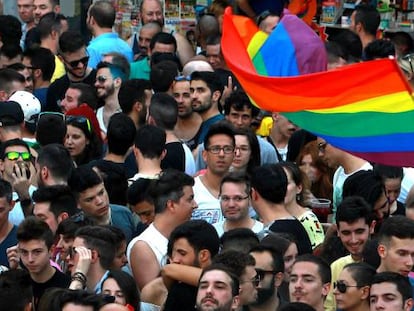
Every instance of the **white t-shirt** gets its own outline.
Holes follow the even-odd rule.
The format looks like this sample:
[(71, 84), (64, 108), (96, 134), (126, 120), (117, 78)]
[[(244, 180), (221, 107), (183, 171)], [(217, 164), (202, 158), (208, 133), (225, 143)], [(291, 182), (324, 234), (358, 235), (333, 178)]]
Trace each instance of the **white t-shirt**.
[[(213, 225), (217, 232), (220, 238), (224, 233), (225, 231), (225, 224), (226, 220), (216, 223)], [(263, 230), (264, 226), (260, 221), (254, 220), (255, 221), (253, 226), (254, 227), (250, 228), (253, 232), (257, 234)]]
[(195, 183), (193, 187), (194, 199), (199, 207), (193, 211), (192, 215), (192, 219), (202, 219), (206, 221), (211, 224), (214, 224), (220, 221), (224, 220), (221, 210), (219, 199), (213, 196), (207, 188), (205, 187), (200, 178), (198, 175), (195, 179), (194, 177)]

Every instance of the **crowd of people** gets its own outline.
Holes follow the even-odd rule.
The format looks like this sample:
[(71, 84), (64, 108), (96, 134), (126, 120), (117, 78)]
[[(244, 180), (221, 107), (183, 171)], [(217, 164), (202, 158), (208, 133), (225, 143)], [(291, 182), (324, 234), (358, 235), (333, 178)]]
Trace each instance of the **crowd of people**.
[[(282, 17), (283, 1), (238, 1), (215, 0), (197, 20), (193, 39), (165, 29), (163, 4), (158, 0), (142, 0), (140, 6), (141, 28), (126, 41), (113, 31), (116, 14), (112, 1), (98, 0), (89, 5), (86, 22), (92, 38), (88, 43), (80, 32), (71, 30), (57, 0), (16, 0), (20, 18), (0, 14), (0, 310), (49, 310), (209, 311), (339, 310), (350, 311), (381, 310), (411, 310), (414, 306), (413, 293), (414, 273), (414, 172), (412, 168), (392, 167), (359, 158), (298, 127), (277, 111), (263, 111), (254, 105), (226, 64), (221, 48), (223, 10), (230, 5), (255, 22), (260, 30), (269, 35)], [(326, 44), (327, 70), (357, 62), (392, 56), (396, 58), (409, 83), (413, 81), (413, 40), (407, 33), (397, 32), (376, 40), (380, 18), (378, 10), (362, 3), (353, 11), (350, 28), (332, 37)]]

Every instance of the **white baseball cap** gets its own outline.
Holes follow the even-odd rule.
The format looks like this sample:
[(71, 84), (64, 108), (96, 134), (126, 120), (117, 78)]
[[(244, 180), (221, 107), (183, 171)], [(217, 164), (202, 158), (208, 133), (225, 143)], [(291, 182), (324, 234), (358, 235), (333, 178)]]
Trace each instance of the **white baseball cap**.
[(38, 115), (41, 111), (41, 104), (37, 97), (36, 98), (33, 94), (26, 91), (16, 91), (9, 99), (10, 101), (14, 101), (20, 104), (24, 114), (24, 119), (27, 123), (28, 122), (34, 119), (34, 116)]

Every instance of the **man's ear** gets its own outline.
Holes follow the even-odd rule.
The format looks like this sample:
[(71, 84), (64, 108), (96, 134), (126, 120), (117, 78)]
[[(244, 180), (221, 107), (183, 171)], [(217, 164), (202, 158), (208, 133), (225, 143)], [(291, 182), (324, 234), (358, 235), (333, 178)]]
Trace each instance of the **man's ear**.
[(330, 290), (331, 284), (330, 282), (323, 284), (322, 289), (322, 294), (323, 296), (327, 296)]
[(370, 290), (370, 286), (365, 286), (361, 288), (362, 292), (361, 300), (364, 300), (369, 298)]
[(377, 248), (378, 255), (382, 258), (385, 258), (387, 254), (387, 249), (385, 245), (381, 244), (379, 244)]
[(404, 309), (405, 311), (409, 311), (413, 308), (414, 304), (414, 302), (413, 298), (410, 298), (406, 300), (404, 304)]
[(198, 256), (198, 260), (200, 264), (200, 266), (203, 266), (211, 260), (211, 256), (210, 252), (206, 249), (203, 249), (199, 251)]
[(284, 273), (280, 272), (279, 272), (274, 275), (275, 283), (275, 287), (277, 288), (282, 284), (284, 277)]
[(376, 224), (376, 220), (373, 220), (370, 225), (369, 229), (369, 233), (370, 235), (374, 234), (374, 232)]
[(221, 96), (221, 92), (217, 90), (218, 91), (214, 91), (211, 97), (213, 102), (218, 102)]
[(237, 295), (233, 297), (232, 306), (231, 310), (238, 310), (240, 306), (240, 300), (238, 295)]

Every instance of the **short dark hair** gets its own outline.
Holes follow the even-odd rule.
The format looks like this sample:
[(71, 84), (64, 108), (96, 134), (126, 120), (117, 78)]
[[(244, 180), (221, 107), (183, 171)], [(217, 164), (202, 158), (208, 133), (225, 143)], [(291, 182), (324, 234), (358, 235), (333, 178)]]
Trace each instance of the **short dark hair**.
[(69, 182), (71, 189), (77, 193), (80, 193), (88, 189), (103, 183), (103, 179), (101, 177), (91, 166), (87, 165), (81, 165), (74, 170)]
[(116, 113), (110, 118), (107, 130), (107, 137), (108, 151), (117, 155), (124, 156), (128, 152), (129, 148), (133, 145), (135, 138), (136, 128), (131, 118), (129, 118), (126, 114), (122, 113)]
[(249, 254), (244, 253), (236, 250), (227, 250), (220, 253), (214, 257), (212, 263), (215, 264), (223, 264), (233, 271), (236, 276), (240, 278), (245, 272), (246, 266), (255, 266), (255, 261), (254, 257)]
[(345, 198), (344, 198), (337, 208), (336, 221), (338, 228), (340, 227), (340, 222), (353, 223), (360, 219), (364, 219), (365, 224), (371, 225), (372, 221), (372, 209), (366, 201), (362, 197), (358, 196), (350, 196)]
[(380, 15), (376, 8), (372, 6), (364, 4), (363, 4), (356, 6), (355, 11), (356, 9), (355, 20), (355, 24), (361, 23), (365, 31), (370, 34), (375, 36), (380, 23)]
[(170, 131), (174, 130), (174, 128), (177, 122), (178, 114), (178, 106), (176, 100), (171, 96), (165, 93), (155, 93), (151, 98), (151, 103), (149, 107), (149, 116), (153, 118), (156, 124), (156, 126), (162, 129)]
[(221, 34), (215, 34), (208, 36), (206, 39), (206, 45), (220, 45), (221, 43)]
[(69, 152), (62, 144), (53, 143), (42, 147), (38, 152), (37, 163), (39, 164), (40, 168), (45, 167), (49, 168), (50, 173), (53, 177), (68, 181), (74, 169), (74, 165)]
[(71, 303), (81, 306), (91, 306), (93, 309), (93, 311), (98, 311), (105, 303), (103, 297), (95, 294), (94, 293), (90, 293), (84, 290), (77, 290), (63, 289), (63, 292), (57, 296), (56, 302), (56, 306), (52, 305), (50, 311), (58, 311), (62, 310), (65, 305)]
[(363, 60), (366, 61), (373, 60), (381, 58), (386, 58), (393, 57), (395, 54), (395, 49), (394, 45), (391, 41), (383, 39), (376, 39), (368, 44), (364, 49), (364, 51)]
[(13, 191), (11, 184), (7, 181), (3, 179), (0, 179), (0, 198), (5, 198), (8, 203), (11, 203), (12, 199)]
[(12, 87), (12, 83), (15, 82), (25, 83), (25, 79), (24, 76), (15, 70), (8, 68), (4, 68), (0, 69), (0, 90), (3, 90), (10, 95), (11, 95)]
[(388, 244), (393, 236), (394, 237), (400, 239), (414, 239), (414, 221), (404, 216), (396, 215), (385, 220), (382, 224), (380, 230), (378, 234), (378, 239), (380, 244)]
[(224, 183), (228, 183), (243, 184), (245, 185), (245, 190), (246, 194), (250, 196), (250, 194), (251, 186), (249, 177), (244, 173), (242, 172), (231, 172), (226, 175), (223, 178), (220, 183), (220, 194), (221, 196), (221, 191)]
[(130, 75), (130, 64), (127, 58), (122, 53), (116, 52), (108, 52), (110, 53), (105, 53), (104, 56), (111, 56), (112, 58), (110, 64), (112, 64), (119, 68), (120, 68), (123, 73), (123, 76), (121, 77), (123, 81), (128, 79)]
[(301, 262), (309, 262), (315, 264), (318, 268), (318, 272), (321, 278), (323, 284), (332, 282), (331, 281), (331, 270), (329, 264), (323, 259), (314, 255), (309, 254), (305, 254), (300, 256), (296, 259), (294, 264)]
[[(130, 79), (132, 80), (123, 81), (120, 88), (118, 95), (119, 102), (121, 107), (122, 111), (127, 114), (131, 112), (134, 104), (139, 101), (143, 106), (143, 110), (146, 111), (145, 101), (146, 97), (145, 90), (152, 90), (151, 85), (149, 81), (144, 79)], [(145, 114), (143, 119), (139, 120), (139, 124), (145, 124)]]
[(347, 178), (344, 183), (343, 188), (343, 199), (349, 196), (360, 196), (364, 198), (367, 203), (371, 206), (372, 211), (376, 202), (381, 196), (385, 191), (384, 185), (381, 177), (376, 174), (372, 171), (358, 171)]
[(280, 311), (316, 311), (313, 307), (306, 303), (300, 302), (290, 302), (288, 303), (283, 305), (277, 310)]
[(162, 32), (159, 32), (153, 36), (150, 42), (150, 49), (153, 50), (154, 48), (156, 43), (168, 44), (169, 46), (170, 44), (174, 45), (174, 51), (177, 51), (177, 43), (175, 38), (172, 34), (161, 31)]
[(30, 47), (24, 51), (23, 56), (30, 59), (31, 66), (35, 69), (40, 69), (42, 72), (42, 79), (46, 81), (50, 81), (53, 75), (55, 68), (55, 57), (49, 49), (41, 47)]
[(53, 213), (56, 219), (61, 213), (66, 212), (70, 216), (74, 215), (80, 211), (77, 207), (77, 201), (75, 196), (69, 187), (65, 185), (54, 185), (52, 186), (40, 187), (33, 193), (32, 198), (35, 203), (50, 202), (49, 210)]
[(168, 200), (171, 200), (177, 203), (184, 194), (182, 189), (186, 186), (192, 187), (194, 184), (194, 178), (188, 175), (183, 172), (173, 169), (165, 169), (159, 176), (159, 178), (154, 180), (149, 191), (152, 196), (154, 200), (155, 213), (161, 213), (165, 210)]
[(20, 21), (15, 16), (11, 15), (0, 15), (0, 35), (2, 43), (5, 45), (11, 44), (18, 45), (20, 44), (20, 40), (22, 36), (22, 32), (21, 25)]
[(119, 64), (104, 62), (102, 61), (97, 64), (96, 70), (98, 71), (103, 68), (108, 68), (114, 80), (115, 79), (119, 78), (123, 81), (128, 80), (129, 76), (128, 73), (130, 69), (129, 64), (130, 63), (123, 64)]
[(70, 217), (65, 219), (61, 222), (59, 224), (57, 229), (56, 234), (61, 234), (66, 238), (70, 239), (74, 239), (75, 236), (75, 232), (80, 228), (89, 225), (94, 225), (96, 224), (94, 220), (86, 215), (85, 215), (83, 211), (80, 212)]
[(86, 226), (78, 229), (75, 234), (75, 237), (82, 238), (87, 248), (93, 249), (97, 251), (99, 255), (101, 266), (105, 269), (109, 269), (112, 265), (116, 250), (114, 235), (111, 230), (105, 227), (101, 226)]
[(218, 76), (215, 72), (199, 71), (194, 71), (191, 75), (191, 81), (195, 80), (198, 81), (202, 81), (206, 83), (211, 93), (215, 93), (213, 92), (218, 91), (221, 93), (223, 91), (223, 87)]
[(396, 286), (397, 290), (401, 295), (403, 299), (403, 303), (404, 302), (408, 299), (412, 298), (412, 286), (408, 278), (398, 273), (394, 272), (387, 272), (389, 271), (385, 272), (376, 273), (373, 277), (372, 281), (371, 286), (375, 284), (388, 283), (394, 284)]
[(256, 168), (253, 172), (251, 179), (252, 188), (253, 188), (266, 200), (272, 203), (279, 204), (283, 203), (286, 195), (287, 187), (287, 177), (282, 167), (274, 164), (267, 164)]
[(284, 273), (284, 265), (283, 254), (280, 253), (273, 247), (269, 245), (261, 244), (254, 247), (250, 250), (250, 253), (254, 252), (255, 253), (262, 253), (269, 252), (272, 257), (272, 267), (273, 271), (277, 273), (280, 272)]
[(29, 153), (30, 151), (29, 147), (27, 143), (21, 139), (15, 138), (16, 139), (12, 139), (2, 142), (0, 145), (0, 159), (3, 160), (5, 159), (5, 155), (6, 151), (7, 148), (13, 146), (21, 146), (26, 148)]
[(232, 108), (237, 111), (241, 111), (245, 109), (246, 108), (250, 110), (251, 110), (251, 115), (254, 119), (259, 113), (260, 109), (253, 105), (250, 100), (246, 93), (242, 90), (237, 90), (232, 92), (228, 98), (226, 98), (224, 106), (224, 114), (229, 116), (230, 112), (231, 108)]
[(204, 274), (210, 271), (217, 270), (221, 271), (225, 273), (231, 278), (231, 282), (232, 296), (237, 296), (239, 293), (239, 279), (226, 265), (220, 264), (214, 264), (210, 265), (204, 269), (203, 270), (201, 274), (200, 279), (200, 281)]
[(116, 13), (115, 9), (113, 5), (110, 1), (98, 0), (91, 5), (89, 9), (89, 16), (94, 18), (94, 19), (99, 27), (106, 28), (112, 28), (114, 24), (116, 15)]
[(251, 229), (245, 228), (237, 228), (224, 232), (220, 239), (222, 247), (222, 250), (230, 250), (228, 249), (238, 250), (247, 253), (251, 250), (250, 249), (259, 244), (259, 239), (255, 233)]
[(25, 218), (22, 223), (18, 226), (17, 231), (17, 240), (20, 242), (27, 242), (31, 240), (40, 240), (44, 241), (46, 245), (48, 250), (52, 247), (54, 241), (54, 237), (53, 233), (47, 224), (43, 221), (33, 216), (28, 216), (30, 217)]
[(221, 121), (211, 125), (208, 131), (205, 136), (204, 141), (204, 146), (206, 150), (210, 145), (210, 138), (216, 135), (221, 135), (219, 134), (225, 135), (231, 138), (232, 140), (232, 145), (235, 146), (234, 129), (231, 124), (230, 124), (226, 121)]
[(205, 249), (209, 251), (211, 258), (217, 254), (219, 250), (220, 244), (220, 240), (218, 236), (217, 232), (214, 227), (210, 224), (203, 220), (190, 220), (176, 227), (172, 232), (169, 238), (167, 255), (171, 256), (174, 244), (177, 240), (182, 238), (186, 239), (189, 244), (194, 250), (196, 256), (200, 251)]
[(36, 27), (40, 36), (40, 39), (44, 39), (48, 37), (52, 32), (53, 31), (57, 31), (55, 32), (60, 33), (62, 29), (62, 23), (61, 25), (62, 20), (66, 20), (66, 17), (61, 14), (60, 14), (53, 12), (49, 12), (41, 17), (37, 26)]
[(0, 274), (0, 304), (4, 310), (22, 311), (26, 310), (27, 305), (33, 300), (33, 296), (32, 281), (29, 272), (25, 270), (21, 269), (5, 271)]
[(278, 232), (278, 233), (270, 231), (260, 242), (260, 245), (264, 245), (274, 247), (276, 251), (284, 255), (287, 250), (292, 243), (296, 245), (296, 242), (293, 236), (288, 233), (282, 233)]
[(72, 31), (71, 30), (64, 32), (60, 35), (59, 40), (59, 53), (72, 53), (76, 52), (83, 47), (86, 48), (86, 43), (83, 37), (80, 32), (76, 31)]
[(367, 286), (371, 285), (372, 280), (375, 274), (376, 274), (376, 270), (370, 265), (366, 263), (362, 262), (354, 262), (356, 263), (351, 263), (346, 265), (343, 269), (343, 270), (347, 269), (350, 273), (352, 277), (356, 282), (356, 285), (359, 287)]
[(404, 175), (402, 167), (384, 165), (382, 164), (375, 164), (374, 167), (374, 172), (378, 175), (382, 177), (384, 181), (384, 179), (391, 179), (398, 178), (402, 180)]
[(150, 75), (150, 79), (152, 87), (155, 93), (160, 92), (167, 92), (170, 88), (173, 82), (179, 71), (179, 67), (178, 67), (177, 63), (171, 60), (164, 60), (154, 64), (151, 68)]
[(135, 141), (135, 147), (140, 150), (140, 151), (145, 158), (155, 159), (161, 157), (162, 153), (165, 148), (166, 138), (166, 134), (164, 130), (155, 126), (151, 125), (144, 125), (138, 129), (136, 134)]
[[(19, 45), (7, 44), (8, 45), (3, 45), (0, 49), (0, 54), (5, 56), (10, 59), (12, 59), (20, 55), (22, 57), (23, 52), (21, 47)], [(7, 66), (7, 68), (13, 69), (15, 68), (11, 68), (11, 65)]]
[(144, 178), (140, 178), (135, 181), (128, 187), (127, 198), (128, 204), (133, 205), (135, 205), (141, 202), (146, 201), (152, 203), (153, 203), (152, 197), (149, 194), (149, 190), (152, 180), (150, 179)]

